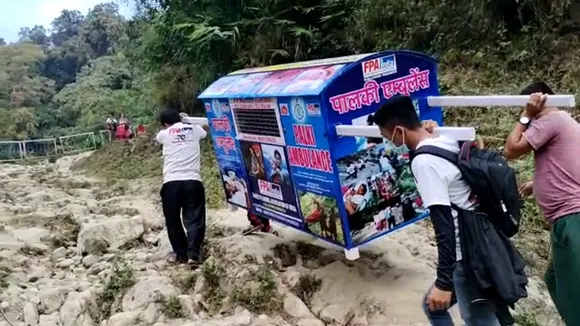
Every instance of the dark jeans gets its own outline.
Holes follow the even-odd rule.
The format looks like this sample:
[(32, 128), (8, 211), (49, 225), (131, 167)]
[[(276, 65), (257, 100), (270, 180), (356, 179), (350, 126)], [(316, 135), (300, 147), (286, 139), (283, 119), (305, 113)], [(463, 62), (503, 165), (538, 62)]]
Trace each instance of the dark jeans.
[(552, 255), (551, 260), (545, 275), (545, 281), (552, 299), (556, 307), (562, 318), (568, 326), (573, 326), (580, 325), (580, 219), (580, 213), (562, 217), (555, 221), (552, 226), (551, 235)]
[[(182, 181), (174, 181), (165, 183), (162, 187), (161, 192), (163, 211), (165, 216), (167, 229), (170, 242), (178, 260), (183, 261), (190, 259), (201, 262), (202, 258), (201, 251), (201, 247), (204, 240), (206, 224), (205, 197), (205, 191), (202, 182), (195, 180), (186, 180)], [(184, 230), (184, 226), (187, 232), (187, 236)]]
[[(495, 305), (488, 301), (476, 303), (470, 301), (468, 294), (467, 279), (465, 273), (463, 264), (459, 261), (453, 274), (454, 290), (451, 306), (458, 304), (461, 318), (462, 318), (466, 326), (501, 326), (495, 314)], [(429, 291), (423, 300), (423, 309), (427, 316), (432, 326), (453, 326), (454, 324), (448, 310), (430, 311), (426, 302)]]

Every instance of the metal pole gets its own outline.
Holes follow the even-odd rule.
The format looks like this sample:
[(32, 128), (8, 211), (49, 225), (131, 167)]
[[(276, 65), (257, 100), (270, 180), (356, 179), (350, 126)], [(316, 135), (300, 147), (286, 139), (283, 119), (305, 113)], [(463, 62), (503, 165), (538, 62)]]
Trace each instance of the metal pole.
[(94, 131), (91, 135), (93, 144), (93, 149), (96, 149), (96, 145), (95, 134)]
[(22, 161), (24, 158), (24, 143), (22, 142), (17, 143), (19, 144), (19, 147), (20, 157)]

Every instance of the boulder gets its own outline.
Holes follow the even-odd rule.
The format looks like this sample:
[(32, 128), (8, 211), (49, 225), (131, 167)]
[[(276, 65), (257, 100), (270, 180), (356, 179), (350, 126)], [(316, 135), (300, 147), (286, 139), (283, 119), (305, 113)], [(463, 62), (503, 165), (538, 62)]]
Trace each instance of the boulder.
[(97, 309), (97, 304), (96, 302), (97, 294), (94, 288), (91, 288), (80, 293), (76, 292), (70, 292), (67, 297), (67, 298), (60, 311), (60, 318), (62, 326), (93, 326), (94, 322), (91, 316), (92, 316)]
[(39, 293), (40, 305), (40, 309), (44, 314), (49, 315), (59, 310), (65, 301), (66, 298), (65, 293), (58, 289), (49, 287), (42, 289)]
[(142, 237), (145, 231), (141, 218), (114, 218), (100, 221), (96, 223), (83, 224), (78, 237), (78, 248), (83, 253), (98, 255), (102, 254), (109, 249), (116, 249), (130, 242), (138, 239)]
[(168, 278), (161, 276), (154, 276), (150, 277), (141, 278), (133, 287), (131, 287), (123, 297), (122, 302), (122, 307), (123, 311), (145, 310), (150, 303), (156, 303), (173, 296), (177, 296), (179, 294), (176, 288), (173, 286)]
[(39, 316), (37, 306), (31, 302), (27, 302), (24, 306), (23, 308), (24, 322), (25, 322), (27, 326), (34, 326), (38, 325), (39, 320)]

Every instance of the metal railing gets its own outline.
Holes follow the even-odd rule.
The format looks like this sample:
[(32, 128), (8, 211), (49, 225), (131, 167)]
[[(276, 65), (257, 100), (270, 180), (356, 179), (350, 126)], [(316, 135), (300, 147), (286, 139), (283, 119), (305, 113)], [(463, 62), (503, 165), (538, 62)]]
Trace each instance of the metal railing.
[(67, 155), (94, 150), (105, 144), (110, 142), (108, 131), (104, 130), (97, 132), (92, 132), (69, 135), (56, 138), (38, 139), (18, 141), (0, 141), (0, 162), (7, 162), (40, 158), (46, 158), (57, 155)]

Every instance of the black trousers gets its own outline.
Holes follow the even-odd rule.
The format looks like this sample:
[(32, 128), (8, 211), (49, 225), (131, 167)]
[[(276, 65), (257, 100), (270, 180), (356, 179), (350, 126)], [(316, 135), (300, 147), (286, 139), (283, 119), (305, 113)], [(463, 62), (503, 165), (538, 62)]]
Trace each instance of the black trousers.
[[(173, 181), (165, 183), (162, 187), (161, 194), (163, 210), (166, 221), (166, 225), (170, 242), (178, 260), (183, 261), (190, 259), (201, 262), (202, 258), (201, 251), (201, 247), (204, 240), (206, 224), (205, 199), (205, 190), (202, 182), (195, 180), (186, 180), (182, 181)], [(186, 236), (183, 226), (187, 232)]]

